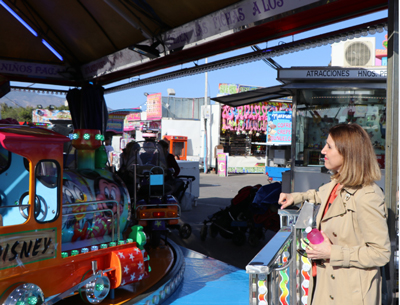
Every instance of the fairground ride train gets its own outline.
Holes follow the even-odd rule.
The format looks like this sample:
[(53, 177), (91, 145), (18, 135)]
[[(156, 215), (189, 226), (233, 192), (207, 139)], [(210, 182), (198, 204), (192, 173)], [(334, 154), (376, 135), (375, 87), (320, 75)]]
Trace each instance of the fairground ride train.
[[(64, 168), (63, 146), (71, 139), (48, 129), (30, 126), (0, 125), (0, 304), (53, 304), (72, 295), (80, 294), (84, 301), (93, 304), (101, 303), (109, 294), (114, 294), (114, 289), (128, 284), (143, 285), (132, 290), (140, 292), (152, 285), (149, 250), (145, 248), (146, 238), (142, 227), (134, 224), (131, 220), (131, 202), (126, 186), (119, 177), (105, 168), (104, 150), (101, 150), (103, 137), (98, 130), (75, 130), (72, 138), (72, 144), (77, 152), (76, 165), (71, 168)], [(168, 286), (164, 294), (171, 292), (176, 284), (176, 279), (173, 285)]]

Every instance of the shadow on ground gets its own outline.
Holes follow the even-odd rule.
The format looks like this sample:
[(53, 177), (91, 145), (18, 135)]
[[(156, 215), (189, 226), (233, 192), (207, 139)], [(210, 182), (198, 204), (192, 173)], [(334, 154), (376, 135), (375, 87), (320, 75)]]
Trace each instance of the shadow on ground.
[(245, 245), (239, 246), (235, 245), (231, 238), (224, 238), (219, 234), (213, 238), (209, 233), (204, 241), (201, 240), (200, 234), (204, 221), (209, 219), (208, 217), (230, 205), (231, 201), (241, 188), (248, 185), (265, 184), (269, 184), (268, 177), (261, 174), (243, 174), (225, 177), (220, 177), (210, 174), (200, 174), (200, 196), (196, 205), (189, 211), (182, 211), (181, 223), (187, 223), (191, 225), (192, 229), (192, 235), (187, 239), (181, 239), (177, 230), (173, 230), (169, 237), (177, 244), (242, 269), (248, 264), (273, 236), (275, 232), (268, 230), (265, 231), (264, 238), (258, 240), (258, 245), (252, 246), (246, 241)]

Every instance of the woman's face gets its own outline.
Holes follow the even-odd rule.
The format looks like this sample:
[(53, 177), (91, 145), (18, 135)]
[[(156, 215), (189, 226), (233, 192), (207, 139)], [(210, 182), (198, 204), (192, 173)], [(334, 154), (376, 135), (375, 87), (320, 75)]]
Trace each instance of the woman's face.
[(325, 159), (324, 157), (325, 162), (325, 166), (328, 170), (339, 171), (341, 167), (343, 164), (343, 156), (339, 154), (339, 153), (333, 140), (330, 135), (329, 135), (327, 139), (326, 144), (322, 150), (321, 153), (325, 155)]

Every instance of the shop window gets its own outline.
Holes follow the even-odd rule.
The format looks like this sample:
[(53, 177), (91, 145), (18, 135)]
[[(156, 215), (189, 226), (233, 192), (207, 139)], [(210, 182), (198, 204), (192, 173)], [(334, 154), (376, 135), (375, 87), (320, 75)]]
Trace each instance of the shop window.
[(47, 161), (42, 161), (37, 164), (35, 172), (36, 184), (34, 215), (36, 220), (39, 222), (47, 222), (55, 220), (59, 214), (59, 206), (60, 206), (58, 193), (59, 195), (60, 179), (60, 167), (58, 163), (54, 161), (46, 160)]
[(331, 90), (302, 90), (298, 95), (296, 119), (296, 165), (301, 166), (323, 166), (324, 162), (321, 154), (321, 150), (325, 144), (329, 130), (331, 127), (340, 123), (357, 123), (366, 130), (371, 139), (380, 167), (384, 168), (386, 118), (386, 91), (382, 89), (376, 90), (369, 90), (365, 89), (359, 90), (337, 89)]
[[(27, 171), (24, 163), (26, 159), (20, 155), (11, 152), (0, 146), (1, 165), (0, 176), (0, 225), (5, 226), (24, 224), (28, 218), (23, 216), (25, 211), (30, 205), (21, 205), (25, 197), (28, 197), (29, 183), (29, 171)], [(26, 199), (26, 204), (29, 204), (28, 199)], [(28, 164), (29, 166), (29, 161), (27, 159)]]

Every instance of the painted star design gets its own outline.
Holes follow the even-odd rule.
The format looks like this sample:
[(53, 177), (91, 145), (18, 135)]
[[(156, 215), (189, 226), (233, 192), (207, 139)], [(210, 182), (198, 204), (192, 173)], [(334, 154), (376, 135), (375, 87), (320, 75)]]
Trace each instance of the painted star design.
[(131, 277), (131, 281), (133, 281), (135, 278), (135, 273), (131, 274), (130, 279)]
[(136, 256), (134, 256), (132, 252), (131, 254), (130, 252), (129, 257), (133, 262), (135, 257)]
[(124, 268), (124, 273), (127, 273), (128, 275), (129, 271), (129, 267), (126, 265)]
[(136, 253), (137, 254), (141, 251), (137, 248), (134, 249), (134, 250)]
[(121, 258), (125, 259), (125, 257), (123, 253), (122, 252), (118, 252), (118, 256)]
[(161, 221), (156, 221), (155, 225), (158, 227), (160, 227), (162, 225)]
[(142, 280), (142, 279), (144, 275), (142, 274), (141, 274), (138, 279), (138, 280)]
[(138, 267), (140, 270), (143, 266), (143, 263), (141, 262), (139, 262)]
[(124, 286), (125, 284), (125, 280), (123, 280), (123, 283), (122, 281), (121, 286)]

